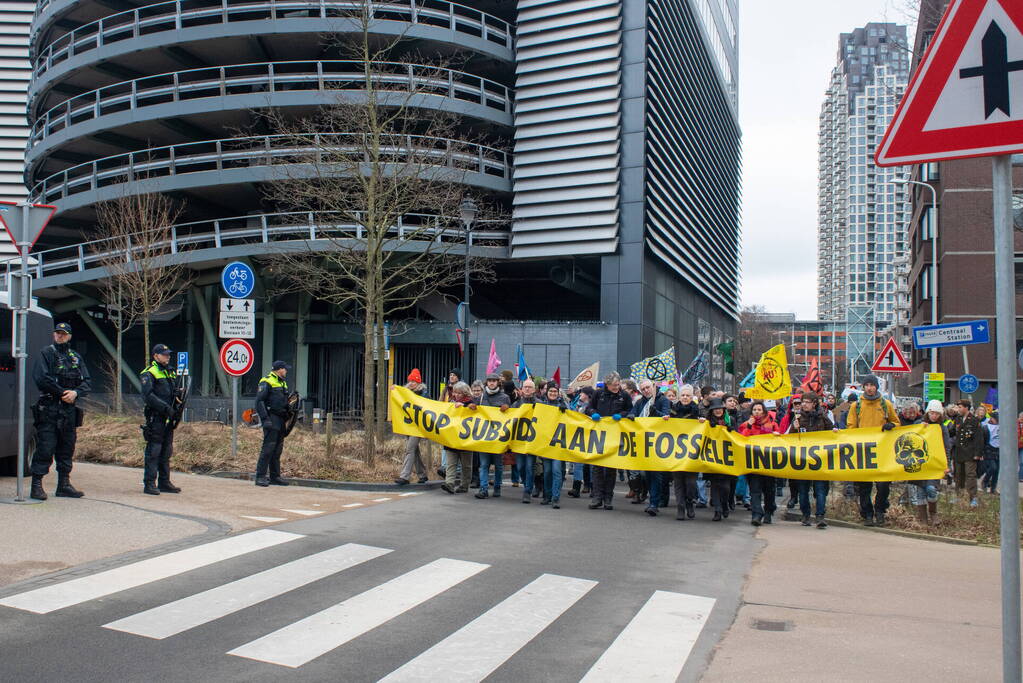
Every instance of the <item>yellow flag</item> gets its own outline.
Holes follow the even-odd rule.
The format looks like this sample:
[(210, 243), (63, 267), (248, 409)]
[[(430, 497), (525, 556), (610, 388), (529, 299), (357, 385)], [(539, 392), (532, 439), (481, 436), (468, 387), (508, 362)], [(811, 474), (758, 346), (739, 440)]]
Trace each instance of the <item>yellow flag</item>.
[(756, 369), (754, 386), (745, 390), (746, 396), (755, 400), (779, 399), (789, 396), (792, 392), (791, 384), (784, 344), (779, 344), (762, 354)]

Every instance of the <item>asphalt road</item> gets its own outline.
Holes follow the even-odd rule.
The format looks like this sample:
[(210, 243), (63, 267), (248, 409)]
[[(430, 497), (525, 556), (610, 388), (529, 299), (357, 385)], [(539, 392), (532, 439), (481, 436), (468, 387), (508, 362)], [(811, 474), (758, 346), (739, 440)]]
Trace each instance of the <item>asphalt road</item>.
[(745, 574), (759, 545), (742, 509), (725, 522), (713, 523), (706, 509), (694, 521), (676, 522), (672, 513), (650, 518), (618, 493), (615, 511), (587, 510), (587, 498), (563, 500), (563, 509), (520, 504), (521, 489), (506, 487), (504, 498), (482, 501), (433, 491), (395, 503), (318, 517), (235, 535), (146, 559), (136, 554), (62, 583), (45, 577), (0, 591), (0, 679), (14, 681), (179, 681), (382, 680), (465, 681), (587, 681), (672, 680), (684, 661), (680, 680), (697, 680), (707, 665), (712, 650), (737, 613)]

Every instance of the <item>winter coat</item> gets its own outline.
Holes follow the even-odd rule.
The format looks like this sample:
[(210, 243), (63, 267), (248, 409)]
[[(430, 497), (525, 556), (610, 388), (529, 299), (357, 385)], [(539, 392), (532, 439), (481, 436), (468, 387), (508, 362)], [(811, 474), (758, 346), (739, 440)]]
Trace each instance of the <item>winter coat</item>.
[(677, 402), (672, 405), (671, 413), (672, 417), (684, 419), (697, 419), (701, 416), (698, 404), (694, 401), (685, 406), (681, 402)]
[(754, 436), (768, 434), (772, 434), (778, 431), (778, 425), (771, 419), (769, 415), (765, 415), (760, 421), (756, 421), (751, 427), (747, 421), (741, 423), (738, 428), (739, 433), (745, 436)]
[(649, 410), (648, 417), (662, 417), (671, 413), (671, 404), (668, 398), (664, 394), (658, 393), (651, 399), (643, 396), (634, 404), (630, 412), (630, 417), (639, 417), (645, 405), (652, 400), (653, 402)]
[(797, 433), (823, 431), (828, 431), (834, 428), (833, 422), (827, 416), (825, 412), (818, 409), (812, 413), (808, 413), (801, 411), (798, 416), (794, 416), (789, 428), (789, 433)]
[(492, 394), (488, 393), (487, 389), (485, 386), (482, 395), (475, 401), (478, 406), (489, 406), (493, 407), (510, 406), (511, 402), (507, 394), (499, 387), (496, 392)]
[(617, 414), (621, 416), (627, 416), (632, 407), (632, 400), (624, 390), (620, 390), (616, 393), (612, 393), (605, 388), (597, 391), (586, 412), (588, 415), (597, 414), (603, 417)]
[(511, 407), (516, 408), (521, 407), (525, 405), (530, 405), (534, 404), (538, 402), (538, 398), (535, 393), (529, 397), (521, 396), (516, 400), (514, 402)]
[(869, 399), (863, 396), (849, 408), (846, 425), (850, 429), (857, 428), (882, 427), (887, 423), (897, 423), (898, 415), (891, 402), (879, 395), (874, 399)]
[(944, 422), (932, 423), (925, 419), (921, 421), (924, 424), (936, 424), (941, 427), (942, 437), (946, 454), (951, 460), (953, 442), (948, 427)]
[(978, 419), (973, 414), (957, 417), (953, 424), (953, 436), (955, 445), (954, 458), (955, 462), (969, 462), (982, 457), (984, 452), (986, 436), (986, 431)]

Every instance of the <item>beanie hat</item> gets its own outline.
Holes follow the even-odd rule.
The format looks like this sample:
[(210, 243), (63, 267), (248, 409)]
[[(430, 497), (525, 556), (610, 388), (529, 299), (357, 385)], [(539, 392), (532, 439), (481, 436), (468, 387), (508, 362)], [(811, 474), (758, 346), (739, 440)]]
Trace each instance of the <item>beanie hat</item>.
[(926, 412), (935, 412), (942, 413), (944, 412), (944, 408), (941, 402), (935, 399), (930, 401), (927, 405)]
[(414, 368), (409, 374), (407, 378), (407, 382), (415, 382), (420, 384), (423, 382), (421, 373), (418, 368)]
[(877, 376), (872, 374), (869, 374), (862, 377), (860, 381), (860, 385), (872, 384), (876, 387), (880, 387), (880, 382)]

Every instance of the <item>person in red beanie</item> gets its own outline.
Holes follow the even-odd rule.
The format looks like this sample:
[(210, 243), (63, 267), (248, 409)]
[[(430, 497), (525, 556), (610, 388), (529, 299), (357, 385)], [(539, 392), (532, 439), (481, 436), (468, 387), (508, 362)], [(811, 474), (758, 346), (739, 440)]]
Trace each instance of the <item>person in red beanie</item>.
[[(424, 440), (423, 437), (407, 436), (405, 454), (400, 476), (393, 481), (400, 486), (408, 485), (414, 468), (418, 477), (418, 483), (422, 484), (428, 481), (427, 471), (420, 451), (421, 445)], [(418, 368), (414, 368), (409, 374), (407, 378), (406, 388), (421, 396), (427, 396), (427, 386), (423, 383), (421, 373)]]

